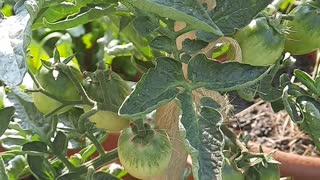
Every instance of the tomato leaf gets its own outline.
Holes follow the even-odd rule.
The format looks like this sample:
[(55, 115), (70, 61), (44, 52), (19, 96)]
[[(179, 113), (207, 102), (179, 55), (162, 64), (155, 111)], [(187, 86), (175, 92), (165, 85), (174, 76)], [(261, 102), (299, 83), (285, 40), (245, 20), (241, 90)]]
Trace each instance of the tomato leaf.
[(3, 133), (4, 133), (8, 126), (10, 121), (14, 114), (15, 110), (15, 108), (13, 107), (5, 107), (7, 108), (0, 109), (0, 135), (1, 137)]
[(155, 49), (164, 51), (168, 53), (172, 53), (174, 50), (175, 43), (170, 38), (166, 36), (157, 36), (150, 42), (150, 46)]
[(63, 132), (59, 131), (58, 131), (53, 141), (52, 146), (52, 150), (53, 150), (57, 153), (64, 155), (66, 155), (67, 151), (68, 141), (67, 137)]
[[(249, 0), (251, 1), (245, 0), (216, 0), (216, 7), (208, 12), (208, 13), (212, 20), (221, 30), (225, 34), (233, 34), (235, 31), (235, 29), (240, 29), (246, 26), (256, 15), (270, 4), (273, 0)], [(216, 39), (216, 36), (207, 33), (199, 30), (196, 34), (201, 39), (209, 41), (209, 40)]]
[(27, 161), (30, 169), (33, 175), (37, 179), (46, 180), (50, 180), (55, 179), (56, 175), (56, 173), (54, 169), (49, 162), (48, 159), (41, 156), (37, 156), (27, 155)]
[(4, 162), (2, 156), (0, 156), (0, 179), (3, 180), (9, 180), (9, 178), (6, 171)]
[(76, 16), (72, 18), (67, 18), (67, 19), (55, 22), (49, 22), (45, 17), (43, 22), (45, 25), (45, 27), (47, 27), (51, 29), (52, 30), (63, 30), (87, 23), (99, 18), (115, 12), (115, 9), (113, 5), (110, 5), (105, 7), (97, 6), (88, 10), (84, 12), (82, 12)]
[(209, 102), (208, 98), (203, 98), (201, 103), (206, 105), (200, 109), (200, 116), (198, 116), (196, 112), (197, 110), (191, 94), (186, 92), (182, 92), (184, 93), (179, 94), (177, 98), (179, 99), (182, 111), (182, 115), (180, 120), (181, 124), (182, 136), (186, 138), (185, 144), (188, 151), (192, 158), (192, 165), (193, 177), (196, 179), (221, 179), (221, 170), (223, 162), (222, 148), (224, 142), (222, 134), (220, 130), (220, 125), (222, 120), (220, 113), (208, 105), (216, 106), (216, 103), (211, 99)]
[(235, 29), (240, 29), (244, 27), (251, 22), (251, 21), (257, 14), (268, 6), (272, 1), (273, 0), (249, 0), (251, 1), (245, 0), (217, 0), (216, 2), (217, 6), (213, 10), (209, 12), (209, 14), (212, 19), (225, 34), (231, 34), (233, 33)]
[(197, 39), (193, 40), (189, 39), (185, 39), (182, 43), (182, 50), (188, 54), (192, 54), (196, 53), (207, 46), (208, 44), (207, 42)]
[(43, 116), (37, 109), (33, 103), (31, 97), (23, 92), (17, 87), (11, 89), (11, 90), (12, 91), (7, 94), (10, 101), (14, 103), (14, 106), (16, 110), (17, 116), (20, 119), (24, 119), (23, 123), (25, 123), (26, 127), (31, 130), (38, 134), (41, 138), (44, 138), (42, 140), (46, 142), (52, 137), (54, 132), (57, 125), (58, 120), (56, 116), (52, 116), (47, 118), (44, 118)]
[(320, 102), (308, 96), (299, 96), (296, 101), (300, 106), (302, 110), (304, 117), (303, 121), (299, 123), (301, 129), (310, 135), (318, 150), (320, 150)]
[(188, 66), (188, 77), (192, 82), (192, 87), (204, 87), (211, 90), (222, 91), (227, 91), (236, 90), (240, 88), (246, 87), (254, 84), (263, 78), (268, 72), (268, 67), (260, 67), (252, 66), (245, 64), (241, 64), (237, 62), (232, 62), (222, 63), (208, 59), (205, 55), (200, 54), (194, 57), (189, 61)]
[(93, 175), (93, 179), (96, 180), (107, 180), (105, 179), (110, 180), (117, 180), (119, 179), (115, 177), (110, 174), (103, 172), (97, 172)]
[(0, 21), (0, 37), (1, 41), (0, 46), (0, 80), (10, 86), (20, 85), (26, 72), (27, 68), (25, 60), (27, 47), (30, 43), (31, 39), (31, 26), (34, 19), (39, 9), (39, 2), (35, 0), (27, 0), (25, 1), (19, 1), (15, 6), (14, 10), (16, 15), (15, 16), (11, 16)]
[(299, 106), (293, 101), (291, 96), (288, 94), (288, 90), (286, 87), (283, 92), (282, 99), (284, 106), (284, 107), (293, 122), (294, 121), (296, 123), (303, 121), (304, 117), (304, 115), (300, 113), (301, 110)]
[(79, 173), (75, 173), (71, 172), (72, 173), (68, 173), (60, 175), (57, 179), (58, 180), (72, 180), (81, 179), (82, 178)]
[(196, 29), (200, 29), (206, 32), (212, 33), (220, 36), (224, 35), (211, 19), (205, 9), (198, 1), (190, 0), (170, 0), (164, 1), (158, 0), (154, 1), (150, 0), (138, 0), (140, 1), (132, 0), (123, 0), (124, 4), (129, 4), (139, 9), (156, 14), (162, 17), (167, 17), (171, 19), (179, 21), (183, 21), (187, 23), (192, 27)]
[(281, 99), (282, 94), (282, 90), (279, 88), (279, 84), (280, 82), (275, 83), (274, 80), (275, 77), (280, 68), (280, 61), (277, 61), (276, 65), (272, 67), (269, 73), (264, 77), (262, 79), (260, 82), (258, 89), (258, 93), (261, 98), (265, 101), (272, 102)]
[(136, 86), (134, 90), (128, 98), (124, 102), (120, 108), (119, 113), (124, 116), (133, 118), (134, 117), (138, 117), (146, 114), (152, 111), (158, 107), (174, 99), (179, 92), (178, 88), (184, 80), (181, 63), (170, 58), (166, 57), (161, 57), (157, 59), (157, 63), (156, 67), (151, 69), (145, 74), (143, 76)]
[[(155, 30), (159, 27), (159, 25), (153, 22), (150, 18), (151, 17), (145, 16), (139, 16), (135, 18), (132, 23), (134, 27), (139, 33), (141, 35), (145, 37), (149, 35)], [(155, 18), (154, 16), (153, 18)]]
[(320, 89), (316, 87), (315, 82), (307, 73), (301, 70), (297, 69), (295, 69), (294, 72), (295, 77), (304, 85), (313, 93), (319, 96), (320, 96)]
[(26, 143), (22, 146), (22, 150), (25, 151), (32, 151), (44, 153), (42, 154), (45, 155), (48, 153), (48, 148), (46, 144), (47, 143), (45, 143), (41, 141), (34, 141)]
[(222, 153), (224, 141), (223, 135), (220, 129), (220, 126), (222, 122), (222, 118), (220, 113), (216, 110), (211, 107), (202, 107), (201, 109), (199, 122), (200, 128), (201, 139), (201, 143), (199, 147), (199, 166), (200, 164), (199, 173), (199, 179), (221, 179), (221, 171), (224, 157)]

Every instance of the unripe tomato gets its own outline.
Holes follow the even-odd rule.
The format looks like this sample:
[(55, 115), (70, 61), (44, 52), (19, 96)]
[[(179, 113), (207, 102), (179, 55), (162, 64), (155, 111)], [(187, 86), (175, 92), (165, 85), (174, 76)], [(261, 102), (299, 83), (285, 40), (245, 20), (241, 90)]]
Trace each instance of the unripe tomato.
[[(101, 128), (107, 131), (108, 132), (118, 132), (125, 128), (129, 126), (129, 120), (124, 118), (120, 116), (116, 113), (111, 111), (106, 111), (103, 110), (99, 111), (95, 114), (93, 116), (89, 117), (89, 120), (95, 124), (97, 128)], [(87, 112), (91, 109), (89, 106), (84, 106), (84, 111)]]
[(238, 42), (241, 48), (242, 54), (242, 59), (243, 63), (244, 63), (256, 66), (265, 66), (274, 64), (281, 55), (284, 48), (285, 41), (285, 37), (284, 33), (281, 33), (281, 27), (277, 27), (271, 26), (265, 17), (259, 17), (259, 18), (252, 20), (249, 25), (238, 31), (234, 34), (234, 37)]
[[(58, 98), (65, 101), (80, 101), (81, 98), (76, 88), (72, 82), (67, 76), (67, 75), (62, 72), (58, 73), (57, 77), (54, 76), (54, 70), (50, 70), (42, 66), (38, 72), (35, 77), (38, 81), (44, 90)], [(40, 112), (47, 114), (51, 112), (57, 108), (62, 104), (54, 99), (51, 98), (39, 92), (35, 92), (31, 94), (35, 105)], [(81, 73), (76, 67), (70, 66), (72, 71), (76, 76), (79, 81), (81, 81)], [(56, 113), (60, 114), (65, 112), (72, 108), (72, 106), (67, 106)], [(33, 88), (36, 88), (35, 84)]]
[(121, 163), (127, 172), (133, 176), (140, 179), (151, 179), (151, 177), (162, 175), (166, 170), (169, 164), (171, 158), (172, 146), (170, 142), (169, 138), (165, 131), (159, 130), (154, 130), (155, 134), (150, 137), (141, 137), (133, 132), (131, 128), (125, 128), (121, 133), (118, 142), (118, 151), (119, 159)]
[(306, 3), (298, 6), (292, 10), (289, 14), (290, 15), (294, 16), (293, 22), (289, 20), (285, 21), (285, 25), (290, 28), (290, 33), (287, 37), (285, 46), (285, 50), (289, 52), (294, 55), (299, 55), (306, 54), (315, 50), (320, 47), (320, 8), (310, 4)]

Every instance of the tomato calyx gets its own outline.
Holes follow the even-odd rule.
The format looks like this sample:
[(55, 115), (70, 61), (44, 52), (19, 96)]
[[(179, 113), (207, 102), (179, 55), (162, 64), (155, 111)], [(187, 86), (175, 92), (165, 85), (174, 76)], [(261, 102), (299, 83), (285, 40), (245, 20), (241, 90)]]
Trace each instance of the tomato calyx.
[(141, 123), (131, 123), (130, 126), (134, 135), (131, 139), (132, 142), (143, 145), (147, 145), (151, 142), (153, 138), (156, 134), (156, 130), (152, 129), (150, 125), (148, 123), (144, 123), (141, 125), (143, 125), (142, 129), (141, 126), (139, 129), (139, 124)]

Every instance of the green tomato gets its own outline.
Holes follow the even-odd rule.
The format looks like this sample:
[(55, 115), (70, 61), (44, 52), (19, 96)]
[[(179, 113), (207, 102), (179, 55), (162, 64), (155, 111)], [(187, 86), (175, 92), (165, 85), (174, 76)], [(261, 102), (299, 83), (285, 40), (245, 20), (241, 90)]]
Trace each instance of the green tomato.
[[(81, 98), (76, 88), (72, 82), (67, 76), (67, 75), (61, 72), (58, 73), (57, 77), (54, 76), (54, 70), (50, 70), (42, 66), (38, 72), (35, 76), (38, 81), (44, 90), (58, 98), (65, 101), (80, 101)], [(35, 105), (40, 112), (47, 114), (51, 112), (57, 108), (62, 105), (60, 102), (45, 95), (39, 92), (35, 92), (31, 94)], [(81, 73), (76, 67), (70, 66), (72, 71), (76, 76), (79, 81), (81, 81)], [(58, 111), (57, 114), (63, 113), (71, 109), (73, 106), (66, 106), (66, 107)], [(36, 88), (35, 84), (34, 86), (35, 90)]]
[[(95, 124), (97, 128), (101, 128), (108, 132), (119, 132), (123, 129), (129, 126), (129, 120), (122, 117), (118, 115), (118, 114), (111, 111), (98, 111), (97, 113), (90, 117), (89, 116), (89, 120)], [(84, 111), (87, 112), (91, 109), (90, 106), (84, 106)]]
[(234, 37), (238, 42), (241, 48), (242, 54), (242, 59), (243, 63), (244, 63), (256, 66), (265, 66), (274, 64), (281, 55), (283, 51), (285, 42), (285, 35), (279, 32), (275, 27), (271, 26), (265, 17), (259, 17), (259, 18), (252, 20), (249, 25), (238, 31), (234, 35)]
[(285, 50), (290, 53), (294, 55), (299, 55), (306, 54), (320, 48), (320, 8), (310, 4), (306, 3), (298, 6), (291, 11), (288, 15), (294, 16), (293, 22), (288, 20), (284, 23), (289, 29), (290, 27), (290, 32), (287, 38), (285, 45)]
[(231, 163), (230, 163), (229, 159), (226, 159), (225, 157), (224, 164), (222, 170), (222, 180), (244, 180), (244, 174), (243, 174), (232, 167)]
[(121, 133), (118, 142), (118, 151), (119, 159), (121, 163), (127, 172), (133, 176), (140, 179), (149, 179), (152, 177), (161, 175), (165, 172), (169, 164), (171, 158), (172, 148), (169, 138), (165, 131), (159, 130), (154, 130), (154, 134), (149, 137), (142, 137), (134, 133), (131, 128), (125, 128)]

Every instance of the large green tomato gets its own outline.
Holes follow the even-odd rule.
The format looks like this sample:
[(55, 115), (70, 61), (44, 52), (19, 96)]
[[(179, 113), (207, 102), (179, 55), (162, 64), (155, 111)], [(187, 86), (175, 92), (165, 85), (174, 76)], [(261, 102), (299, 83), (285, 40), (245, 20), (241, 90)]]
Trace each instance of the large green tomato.
[(243, 63), (244, 63), (256, 66), (265, 66), (274, 64), (281, 55), (283, 51), (285, 42), (285, 35), (278, 30), (273, 26), (271, 26), (265, 17), (259, 17), (259, 18), (252, 20), (250, 24), (242, 29), (238, 31), (234, 34), (234, 38), (237, 40), (241, 48), (242, 54), (242, 59)]
[[(101, 128), (107, 131), (107, 132), (116, 133), (129, 126), (129, 120), (124, 118), (120, 116), (116, 113), (111, 111), (106, 111), (103, 110), (99, 111), (88, 119), (95, 124), (97, 128)], [(84, 111), (87, 112), (91, 109), (89, 106), (84, 106)]]
[(155, 134), (150, 137), (141, 137), (133, 132), (131, 128), (125, 128), (121, 133), (118, 142), (118, 151), (119, 159), (121, 163), (127, 172), (133, 176), (140, 179), (151, 179), (151, 177), (158, 176), (165, 172), (169, 164), (171, 158), (172, 146), (169, 139), (168, 135), (164, 131), (160, 130), (155, 130)]
[(285, 21), (285, 25), (290, 29), (289, 34), (287, 38), (285, 46), (285, 50), (289, 52), (294, 55), (300, 55), (308, 53), (320, 48), (320, 8), (310, 4), (306, 3), (298, 6), (292, 10), (289, 14), (290, 15), (294, 16), (293, 21)]
[[(42, 66), (38, 72), (35, 76), (38, 81), (43, 88), (49, 93), (62, 100), (67, 101), (80, 101), (81, 99), (77, 89), (69, 78), (64, 73), (60, 72), (56, 78), (54, 75), (54, 70), (50, 70)], [(39, 92), (35, 92), (31, 94), (35, 105), (40, 112), (47, 114), (51, 112), (57, 108), (62, 105), (60, 102), (45, 95)], [(79, 81), (81, 81), (81, 73), (76, 67), (70, 66), (74, 74), (75, 74)], [(67, 106), (56, 113), (60, 114), (65, 112), (72, 108), (72, 106)], [(37, 87), (34, 85), (35, 89)]]

